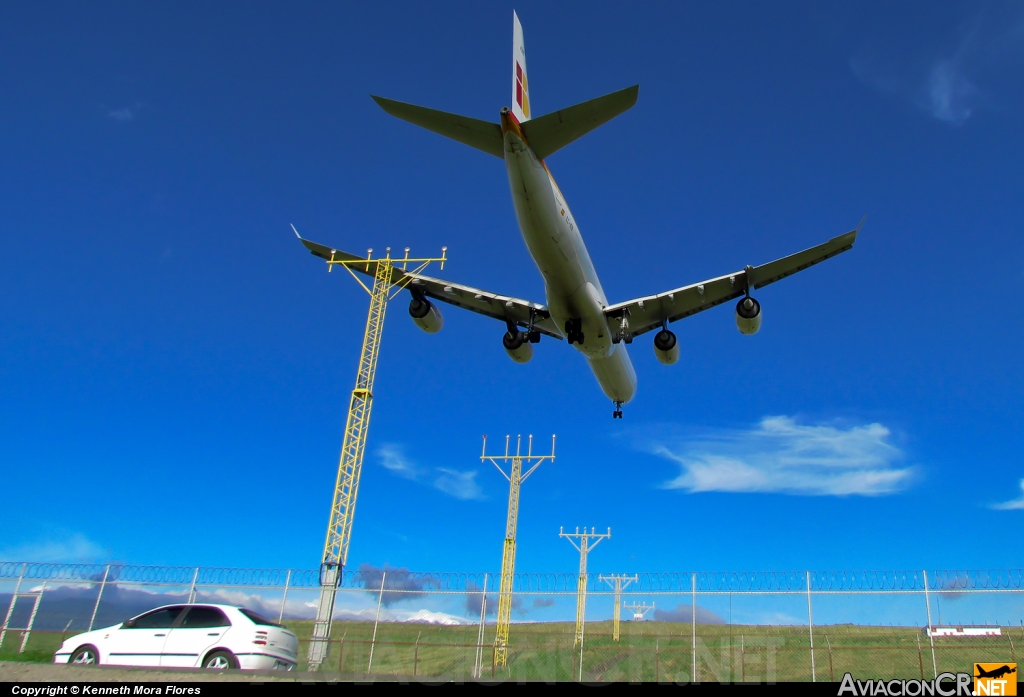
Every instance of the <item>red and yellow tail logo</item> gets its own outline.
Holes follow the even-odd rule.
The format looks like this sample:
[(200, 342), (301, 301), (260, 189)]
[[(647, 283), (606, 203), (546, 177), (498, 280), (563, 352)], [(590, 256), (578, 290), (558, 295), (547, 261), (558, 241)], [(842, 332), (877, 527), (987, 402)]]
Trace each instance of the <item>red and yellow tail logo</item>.
[(1004, 696), (1017, 695), (1017, 663), (974, 663), (974, 696), (986, 696), (993, 695)]
[(526, 118), (530, 118), (530, 113), (527, 78), (526, 74), (517, 60), (515, 66), (516, 70), (515, 74), (516, 84), (516, 102), (522, 110), (523, 114)]

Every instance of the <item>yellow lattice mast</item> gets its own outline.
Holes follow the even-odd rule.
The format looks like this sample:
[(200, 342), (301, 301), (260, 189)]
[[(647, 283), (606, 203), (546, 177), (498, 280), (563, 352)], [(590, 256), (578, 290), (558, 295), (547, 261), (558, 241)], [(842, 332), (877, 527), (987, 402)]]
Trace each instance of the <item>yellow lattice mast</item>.
[[(342, 571), (347, 559), (361, 471), (365, 451), (373, 397), (373, 388), (387, 303), (413, 279), (406, 272), (409, 263), (418, 264), (411, 274), (419, 273), (432, 262), (440, 262), (442, 270), (446, 257), (445, 247), (440, 258), (409, 259), (409, 247), (401, 259), (391, 259), (389, 247), (384, 258), (373, 260), (371, 248), (366, 259), (336, 260), (334, 249), (327, 261), (329, 273), (335, 264), (345, 267), (371, 297), (355, 386), (351, 394), (322, 560), (320, 577), (321, 589), (308, 655), (309, 670), (317, 671), (328, 656), (330, 634), (337, 589), (342, 579)], [(355, 275), (354, 269), (374, 277), (373, 285), (369, 287)]]
[(612, 585), (614, 592), (613, 627), (613, 640), (618, 642), (620, 638), (621, 596), (623, 590), (628, 587), (630, 583), (639, 581), (639, 576), (612, 575), (610, 576), (600, 575), (599, 580)]
[[(512, 601), (512, 590), (516, 548), (516, 534), (521, 484), (546, 460), (555, 460), (555, 436), (553, 435), (550, 455), (536, 456), (532, 455), (532, 434), (528, 438), (528, 451), (526, 455), (521, 454), (521, 435), (517, 437), (516, 453), (510, 455), (510, 436), (506, 435), (505, 454), (498, 456), (487, 456), (486, 451), (486, 434), (483, 439), (482, 461), (490, 461), (510, 483), (506, 530), (503, 551), (497, 623), (497, 630), (494, 647), (493, 662), (494, 667), (502, 667), (507, 665), (508, 644), (509, 639)], [(510, 463), (510, 470), (507, 474), (498, 463), (499, 460)], [(524, 461), (529, 468), (525, 474), (521, 473)]]
[[(567, 538), (570, 542), (580, 553), (580, 562), (578, 580), (576, 621), (574, 646), (582, 646), (584, 634), (587, 588), (587, 559), (589, 552), (603, 539), (610, 538), (611, 532), (609, 527), (607, 533), (597, 534), (592, 527), (589, 533), (584, 526), (583, 532), (577, 527), (575, 533), (565, 533), (561, 527), (559, 537)], [(579, 545), (574, 539), (579, 539)]]

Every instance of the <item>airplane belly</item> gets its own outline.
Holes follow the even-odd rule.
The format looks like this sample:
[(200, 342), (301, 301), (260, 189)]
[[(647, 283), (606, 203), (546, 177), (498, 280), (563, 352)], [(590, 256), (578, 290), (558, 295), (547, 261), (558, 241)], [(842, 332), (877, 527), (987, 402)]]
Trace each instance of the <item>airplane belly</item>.
[(512, 196), (520, 229), (528, 248), (544, 279), (548, 308), (558, 327), (564, 331), (567, 321), (580, 319), (584, 342), (574, 344), (578, 350), (589, 358), (608, 357), (612, 351), (611, 335), (603, 309), (607, 303), (581, 239), (565, 203), (557, 199), (549, 173), (522, 141), (510, 134), (506, 138), (505, 158)]
[[(513, 202), (521, 233), (529, 251), (544, 279), (546, 287), (555, 294), (567, 296), (575, 292), (586, 280), (572, 243), (563, 233), (556, 203), (546, 171), (531, 152), (519, 141), (510, 137), (506, 142), (506, 162)], [(524, 149), (520, 151), (515, 149), (516, 145)]]
[(625, 345), (621, 343), (614, 345), (614, 349), (607, 357), (597, 358), (592, 358), (588, 361), (595, 376), (607, 397), (618, 403), (627, 403), (635, 396), (637, 381), (636, 374), (628, 355)]

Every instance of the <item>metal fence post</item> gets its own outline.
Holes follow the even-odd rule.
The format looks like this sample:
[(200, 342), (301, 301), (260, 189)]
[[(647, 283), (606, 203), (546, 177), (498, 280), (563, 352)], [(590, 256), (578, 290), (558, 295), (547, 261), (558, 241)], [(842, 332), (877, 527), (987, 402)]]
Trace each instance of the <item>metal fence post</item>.
[(937, 678), (938, 675), (933, 632), (932, 617), (931, 613), (927, 571), (923, 569), (924, 589), (924, 593), (926, 602), (928, 626), (928, 632), (931, 649), (931, 654), (933, 666), (933, 677)]
[(810, 648), (811, 672), (812, 682), (816, 682), (816, 676), (815, 659), (813, 635), (813, 620), (811, 594), (811, 581), (809, 571), (806, 572), (807, 599)]
[(279, 615), (278, 623), (281, 624), (283, 621), (283, 615), (285, 608), (290, 583), (290, 579), (293, 571), (289, 569), (286, 577), (286, 581), (283, 593)]
[(194, 603), (196, 600), (196, 587), (199, 570), (199, 567), (196, 567), (194, 571), (193, 577), (189, 594), (188, 599), (188, 603)]
[(696, 655), (697, 651), (696, 642), (696, 572), (691, 575), (691, 593), (692, 597), (691, 602), (692, 645), (692, 675), (691, 682), (698, 683), (699, 681), (697, 674), (697, 660)]
[(386, 575), (386, 570), (382, 574), (380, 591), (373, 632), (369, 657), (367, 672), (369, 675), (372, 671), (372, 663), (380, 612)]
[(89, 623), (87, 631), (92, 631), (93, 629), (98, 610), (109, 574), (110, 568), (109, 563), (106, 567), (103, 578), (101, 582), (97, 597)]

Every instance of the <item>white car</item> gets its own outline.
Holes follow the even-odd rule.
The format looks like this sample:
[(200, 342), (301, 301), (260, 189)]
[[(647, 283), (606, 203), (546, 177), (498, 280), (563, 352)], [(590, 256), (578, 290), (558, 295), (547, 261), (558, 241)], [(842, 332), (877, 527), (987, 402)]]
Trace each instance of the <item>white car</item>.
[(213, 669), (290, 670), (295, 669), (298, 640), (294, 633), (250, 610), (234, 606), (206, 604), (179, 604), (157, 608), (117, 625), (73, 636), (64, 642), (54, 656), (54, 663), (120, 665), (154, 667), (200, 667)]

